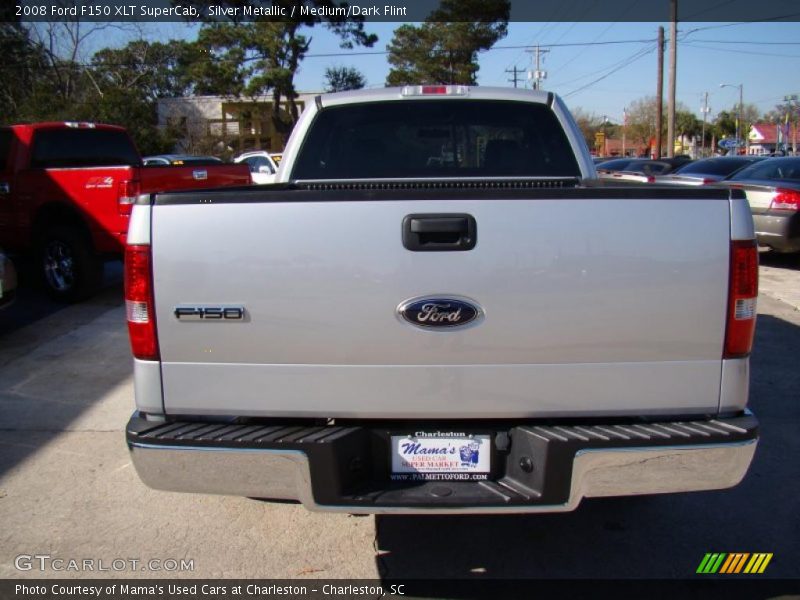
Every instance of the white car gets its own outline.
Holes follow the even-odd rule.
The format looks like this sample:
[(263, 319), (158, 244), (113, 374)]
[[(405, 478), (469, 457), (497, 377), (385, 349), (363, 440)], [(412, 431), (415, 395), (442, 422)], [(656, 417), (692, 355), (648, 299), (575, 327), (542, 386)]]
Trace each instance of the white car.
[(278, 166), (267, 151), (252, 151), (241, 154), (234, 158), (234, 163), (246, 163), (250, 168), (253, 183), (258, 184), (270, 184), (275, 182)]

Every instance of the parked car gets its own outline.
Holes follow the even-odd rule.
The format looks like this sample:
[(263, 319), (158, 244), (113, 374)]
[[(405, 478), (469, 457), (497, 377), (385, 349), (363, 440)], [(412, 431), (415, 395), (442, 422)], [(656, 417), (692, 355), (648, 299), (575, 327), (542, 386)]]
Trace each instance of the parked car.
[[(136, 411), (127, 425), (127, 440), (135, 470), (146, 484), (156, 489), (302, 501), (310, 509), (351, 513), (550, 512), (574, 510), (584, 497), (711, 490), (734, 486), (744, 477), (758, 442), (757, 420), (747, 409), (749, 357), (755, 326), (758, 265), (750, 212), (743, 193), (726, 189), (595, 185), (595, 170), (579, 129), (559, 97), (545, 92), (504, 88), (429, 85), (363, 90), (321, 96), (307, 106), (291, 135), (276, 186), (156, 195), (134, 207), (125, 272), (127, 316), (133, 355)], [(455, 140), (454, 160), (428, 161)]]
[(151, 166), (155, 165), (164, 166), (210, 166), (219, 164), (224, 161), (214, 156), (199, 156), (179, 154), (166, 154), (160, 155), (147, 156), (142, 159), (145, 166)]
[(657, 176), (668, 174), (679, 167), (688, 163), (691, 159), (680, 157), (674, 158), (650, 159), (635, 159), (631, 160), (626, 164), (614, 169), (608, 169), (606, 162), (598, 166), (598, 175), (603, 179), (612, 179), (616, 181), (648, 183), (654, 183)]
[(776, 157), (758, 161), (739, 171), (722, 183), (731, 187), (744, 190), (752, 212), (758, 243), (779, 252), (800, 252), (800, 157)]
[(715, 183), (728, 177), (751, 164), (762, 159), (756, 156), (733, 156), (729, 157), (717, 157), (702, 159), (680, 166), (669, 174), (656, 176), (656, 183), (684, 185), (703, 185)]
[(250, 169), (252, 179), (254, 184), (269, 184), (274, 182), (278, 167), (268, 152), (264, 151), (250, 151), (239, 155), (234, 158), (234, 163), (246, 163)]
[(17, 286), (17, 274), (13, 263), (6, 253), (0, 247), (0, 308), (6, 307), (15, 299)]
[(100, 285), (103, 259), (122, 256), (132, 205), (140, 194), (182, 189), (191, 189), (250, 184), (250, 173), (244, 166), (223, 164), (143, 167), (140, 155), (124, 128), (111, 125), (69, 122), (49, 122), (0, 127), (0, 244), (9, 251), (30, 252), (47, 292), (60, 301), (77, 301), (90, 295)]
[(624, 158), (619, 158), (615, 159), (605, 158), (595, 163), (598, 175), (609, 174), (613, 172), (622, 170), (629, 165), (640, 159), (629, 157)]

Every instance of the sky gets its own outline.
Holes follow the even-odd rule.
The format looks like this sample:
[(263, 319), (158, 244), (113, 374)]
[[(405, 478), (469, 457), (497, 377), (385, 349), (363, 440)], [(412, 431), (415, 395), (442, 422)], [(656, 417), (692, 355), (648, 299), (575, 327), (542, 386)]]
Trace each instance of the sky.
[[(561, 95), (571, 109), (580, 108), (589, 113), (608, 117), (611, 122), (622, 122), (624, 108), (637, 99), (656, 94), (656, 39), (659, 23), (514, 22), (509, 24), (508, 35), (491, 50), (480, 54), (478, 84), (488, 86), (512, 86), (507, 69), (517, 68), (524, 71), (531, 68), (533, 55), (525, 50), (539, 44), (550, 52), (543, 54), (543, 68), (548, 74), (541, 88)], [(763, 112), (771, 109), (787, 95), (800, 93), (800, 23), (686, 23), (678, 25), (677, 99), (702, 119), (703, 94), (708, 91), (709, 121), (721, 110), (730, 110), (738, 101), (739, 89), (719, 87), (721, 83), (743, 85), (744, 102), (754, 104)], [(385, 49), (399, 23), (366, 23), (366, 30), (379, 36), (379, 42), (371, 49), (359, 48), (349, 51), (340, 49), (338, 39), (324, 27), (316, 27), (306, 32), (312, 39), (309, 55), (303, 62), (295, 80), (298, 92), (322, 91), (325, 68), (334, 65), (352, 66), (363, 72), (369, 87), (382, 87), (389, 70)], [(174, 23), (144, 25), (144, 34), (147, 39), (162, 41), (171, 38), (194, 39), (198, 27)], [(102, 45), (125, 44), (126, 33), (120, 33), (113, 37), (103, 36)], [(665, 52), (664, 91), (666, 101), (669, 55)], [(669, 37), (669, 24), (664, 22), (665, 36)], [(519, 82), (520, 87), (530, 84), (524, 79)], [(586, 43), (596, 44), (589, 46), (569, 46)]]

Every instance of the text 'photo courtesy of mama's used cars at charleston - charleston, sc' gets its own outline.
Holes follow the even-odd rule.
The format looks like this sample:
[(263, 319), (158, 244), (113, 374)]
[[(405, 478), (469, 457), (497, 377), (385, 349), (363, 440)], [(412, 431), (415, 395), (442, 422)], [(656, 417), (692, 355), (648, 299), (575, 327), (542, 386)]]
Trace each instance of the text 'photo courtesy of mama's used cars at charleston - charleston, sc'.
[(320, 95), (309, 103), (291, 134), (273, 185), (140, 195), (132, 211), (126, 249), (125, 298), (134, 365), (136, 411), (127, 425), (127, 441), (136, 472), (153, 489), (298, 501), (311, 510), (357, 513), (516, 513), (573, 511), (584, 498), (722, 489), (737, 485), (746, 474), (759, 439), (757, 418), (748, 411), (748, 365), (755, 327), (758, 259), (752, 218), (743, 190), (700, 186), (636, 186), (598, 180), (581, 132), (558, 96), (541, 91), (443, 85), (421, 85)]

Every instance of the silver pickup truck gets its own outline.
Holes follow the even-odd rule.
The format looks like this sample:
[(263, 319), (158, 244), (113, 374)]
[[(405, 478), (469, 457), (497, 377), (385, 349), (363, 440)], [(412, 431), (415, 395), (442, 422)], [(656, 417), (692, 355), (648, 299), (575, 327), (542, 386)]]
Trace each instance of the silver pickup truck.
[(745, 476), (757, 444), (757, 420), (747, 409), (749, 361), (756, 315), (757, 257), (751, 213), (741, 191), (604, 185), (599, 182), (580, 132), (561, 100), (546, 92), (436, 85), (320, 95), (304, 112), (289, 141), (275, 185), (141, 196), (132, 214), (126, 259), (126, 307), (134, 360), (136, 410), (127, 427), (127, 440), (138, 476), (154, 489), (300, 501), (309, 509), (358, 513), (541, 512), (572, 510), (586, 497), (711, 490), (734, 486)]

